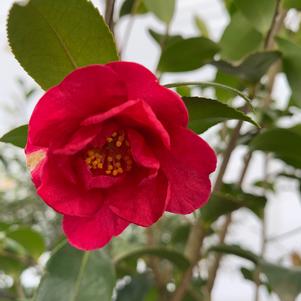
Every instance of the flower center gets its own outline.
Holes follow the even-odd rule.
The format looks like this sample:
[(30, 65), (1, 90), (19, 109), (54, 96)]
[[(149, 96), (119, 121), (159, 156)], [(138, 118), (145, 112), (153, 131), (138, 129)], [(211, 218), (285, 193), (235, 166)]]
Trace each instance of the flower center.
[(88, 167), (93, 174), (102, 174), (106, 175), (115, 176), (122, 175), (123, 173), (131, 170), (133, 166), (133, 159), (130, 150), (130, 146), (124, 131), (119, 131), (117, 132), (113, 132), (111, 136), (106, 137), (106, 142), (102, 148), (92, 148), (87, 150), (85, 154), (85, 161)]

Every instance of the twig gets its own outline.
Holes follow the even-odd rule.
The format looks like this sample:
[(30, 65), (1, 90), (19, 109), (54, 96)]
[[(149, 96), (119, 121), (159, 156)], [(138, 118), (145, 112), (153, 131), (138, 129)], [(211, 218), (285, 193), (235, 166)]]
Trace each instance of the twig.
[(288, 236), (294, 235), (300, 233), (301, 231), (301, 226), (300, 226), (296, 228), (286, 232), (282, 233), (278, 235), (273, 236), (268, 238), (266, 238), (266, 242), (273, 242), (284, 238), (288, 238)]
[(115, 0), (106, 0), (105, 18), (105, 20), (109, 27), (113, 34), (114, 32), (114, 14)]
[[(281, 1), (277, 0), (275, 13), (273, 19), (271, 26), (266, 38), (265, 43), (265, 49), (268, 50), (274, 48), (274, 39), (276, 35), (281, 28), (286, 14), (284, 11), (281, 11)], [(210, 269), (208, 274), (208, 278), (207, 287), (210, 293), (212, 291), (222, 255), (217, 255)], [(270, 103), (272, 91), (277, 73), (279, 69), (279, 63), (276, 67), (272, 67), (268, 75), (268, 81), (267, 85), (268, 89), (268, 93), (263, 105), (266, 107)], [(226, 217), (226, 219), (221, 230), (220, 238), (219, 243), (224, 243), (228, 229), (231, 223), (231, 214)], [(241, 186), (245, 177), (245, 175), (252, 157), (252, 153), (249, 153), (249, 157), (247, 157), (247, 160), (242, 171), (241, 177), (239, 181), (238, 185)]]
[(133, 4), (130, 16), (130, 18), (127, 25), (122, 43), (121, 44), (121, 53), (124, 53), (128, 44), (129, 38), (130, 40), (131, 31), (132, 31), (135, 19), (134, 18), (137, 13), (141, 0), (134, 0), (134, 4)]

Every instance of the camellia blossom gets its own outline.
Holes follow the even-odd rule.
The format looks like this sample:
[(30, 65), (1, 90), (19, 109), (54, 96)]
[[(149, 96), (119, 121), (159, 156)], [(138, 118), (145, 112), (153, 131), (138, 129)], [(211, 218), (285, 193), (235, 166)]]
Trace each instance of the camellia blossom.
[(117, 236), (131, 223), (145, 227), (152, 225), (167, 211), (179, 214), (189, 214), (206, 203), (209, 197), (211, 189), (209, 176), (216, 168), (216, 155), (204, 140), (187, 128), (188, 116), (184, 103), (176, 93), (159, 85), (158, 81), (152, 73), (139, 64), (127, 62), (114, 62), (106, 65), (93, 65), (78, 69), (71, 73), (58, 85), (48, 90), (35, 107), (29, 125), (29, 133), (26, 148), (27, 163), (31, 171), (33, 181), (41, 198), (56, 211), (63, 215), (63, 229), (70, 243), (79, 249), (88, 250), (100, 248), (110, 241), (113, 236)]

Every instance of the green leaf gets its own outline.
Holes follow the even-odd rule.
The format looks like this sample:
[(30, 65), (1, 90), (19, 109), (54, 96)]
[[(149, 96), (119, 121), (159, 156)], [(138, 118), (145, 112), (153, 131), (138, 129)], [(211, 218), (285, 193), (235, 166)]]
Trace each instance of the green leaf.
[(264, 208), (266, 204), (267, 200), (264, 196), (256, 195), (244, 192), (239, 188), (232, 184), (223, 184), (221, 192), (217, 192), (212, 195), (209, 201), (201, 210), (202, 219), (209, 225), (215, 221), (221, 216), (232, 212), (241, 208), (247, 208), (249, 209), (260, 218), (262, 217)]
[(301, 4), (300, 0), (284, 0), (283, 3), (283, 7), (287, 9), (293, 8), (301, 10)]
[(19, 243), (26, 251), (29, 255), (37, 259), (45, 250), (45, 243), (43, 238), (40, 233), (30, 228), (24, 227), (20, 228), (18, 228), (14, 230), (11, 230), (7, 232), (7, 237), (8, 237)]
[(247, 19), (253, 27), (264, 34), (267, 33), (271, 25), (276, 8), (276, 0), (261, 0), (257, 1), (243, 0), (234, 0), (234, 3), (237, 7)]
[(10, 254), (2, 254), (1, 250), (0, 252), (0, 270), (8, 275), (13, 275), (17, 276), (21, 274), (21, 273), (26, 267), (26, 266), (19, 258), (15, 257)]
[(237, 65), (232, 65), (232, 64), (222, 60), (211, 63), (217, 67), (217, 68), (225, 73), (236, 76), (242, 80), (251, 83), (256, 83), (260, 81), (260, 80), (266, 73), (272, 64), (276, 61), (281, 58), (281, 53), (277, 51), (272, 51), (268, 52), (259, 52), (252, 54), (245, 59), (241, 64)]
[(195, 37), (193, 38), (183, 39), (175, 42), (170, 45), (166, 46), (161, 55), (158, 68), (162, 72), (182, 72), (195, 70), (208, 63), (212, 60), (214, 56), (219, 50), (219, 46), (212, 41), (206, 38), (202, 37)]
[[(147, 13), (148, 11), (145, 6), (143, 1), (139, 0), (125, 0), (122, 5), (120, 9), (119, 16), (120, 18), (124, 16), (133, 14), (134, 15), (138, 15)], [(134, 7), (134, 4), (136, 4), (136, 7)]]
[(198, 133), (202, 133), (212, 126), (224, 121), (233, 119), (246, 121), (253, 124), (253, 125), (258, 126), (256, 122), (247, 115), (240, 111), (225, 104), (213, 99), (209, 99), (201, 97), (182, 97), (185, 103), (189, 113), (189, 127), (193, 130)]
[(194, 22), (197, 28), (201, 35), (207, 38), (209, 38), (209, 34), (208, 29), (205, 23), (199, 16), (195, 16), (194, 18)]
[(28, 127), (27, 125), (23, 125), (21, 126), (16, 128), (7, 133), (3, 136), (0, 138), (0, 142), (9, 143), (19, 147), (24, 148), (26, 144), (27, 141)]
[[(243, 267), (240, 270), (242, 274), (245, 279), (253, 282), (256, 283), (258, 282), (257, 276), (257, 272), (256, 269), (250, 269)], [(262, 275), (259, 275), (260, 286), (261, 285), (265, 286), (269, 293), (273, 292), (272, 291), (271, 287), (268, 281), (262, 277), (260, 277)]]
[(99, 64), (106, 63), (110, 61), (118, 60), (116, 48), (112, 35), (100, 14), (90, 1), (84, 0), (30, 0), (26, 5), (14, 4), (10, 12), (8, 20), (8, 36), (10, 45), (16, 58), (26, 71), (40, 84), (43, 89), (47, 89), (59, 83), (65, 76), (78, 67), (94, 64)]
[(175, 42), (182, 41), (183, 41), (183, 37), (180, 35), (176, 35), (172, 36), (170, 35), (166, 36), (163, 34), (158, 33), (153, 30), (154, 29), (148, 29), (149, 33), (154, 40), (160, 45), (163, 43), (164, 43), (164, 47), (168, 47), (175, 43)]
[(209, 249), (208, 252), (212, 252), (212, 251), (225, 254), (235, 255), (240, 257), (251, 261), (259, 267), (260, 272), (264, 273), (268, 280), (269, 285), (276, 294), (280, 297), (281, 301), (295, 301), (296, 297), (301, 293), (301, 268), (289, 268), (278, 265), (272, 264), (263, 260), (251, 251), (244, 249), (237, 245), (227, 245), (224, 244), (220, 245), (214, 246)]
[(182, 270), (186, 270), (190, 265), (190, 263), (188, 259), (181, 253), (176, 251), (176, 250), (159, 247), (150, 247), (148, 248), (138, 248), (133, 250), (129, 252), (122, 253), (115, 257), (114, 261), (117, 265), (123, 261), (124, 260), (129, 260), (133, 258), (138, 258), (144, 256), (156, 256), (168, 260), (174, 264), (179, 268)]
[[(240, 12), (236, 12), (232, 17), (230, 23), (226, 28), (220, 41), (221, 53), (222, 58), (228, 60), (237, 61), (241, 59), (245, 56), (259, 49), (262, 43), (263, 39), (263, 35), (251, 26), (244, 16)], [(253, 1), (249, 3), (253, 3)]]
[(258, 256), (254, 253), (241, 247), (240, 245), (234, 245), (236, 244), (230, 245), (225, 244), (221, 244), (219, 245), (213, 246), (209, 248), (207, 252), (216, 252), (231, 255), (235, 255), (251, 261), (252, 262), (256, 264), (258, 264), (260, 260), (259, 256)]
[(301, 156), (300, 158), (301, 150), (301, 124), (291, 128), (275, 128), (267, 130), (262, 132), (253, 139), (250, 144), (250, 148), (254, 150), (261, 150), (261, 151), (273, 153), (275, 157), (280, 159), (289, 165), (291, 165), (297, 168), (301, 168)]
[[(216, 76), (214, 82), (222, 84), (226, 86), (229, 86), (234, 88), (238, 90), (241, 89), (242, 84), (240, 80), (236, 77), (232, 75), (223, 73), (219, 69), (216, 74)], [(226, 103), (233, 99), (234, 95), (232, 91), (229, 91), (225, 89), (221, 89), (215, 88), (215, 93), (216, 97), (219, 101), (226, 102)]]
[(170, 23), (174, 14), (175, 8), (175, 4), (176, 0), (163, 0), (165, 1), (159, 0), (144, 0), (144, 3), (147, 9), (151, 12), (155, 14), (159, 19), (168, 24)]
[(131, 278), (130, 282), (120, 289), (117, 290), (117, 297), (116, 301), (137, 301), (146, 300), (143, 298), (145, 298), (150, 289), (154, 286), (152, 277), (147, 273), (142, 273), (144, 274), (139, 274), (132, 277)]
[(295, 100), (294, 104), (301, 107), (301, 84), (300, 86), (301, 78), (301, 46), (290, 41), (282, 38), (277, 38), (277, 42), (280, 49), (283, 54), (283, 67), (287, 77), (288, 81), (293, 93), (293, 97)]
[(66, 244), (65, 244), (53, 254), (48, 263), (46, 268), (46, 272), (42, 280), (36, 296), (35, 301), (67, 301), (81, 301), (94, 300), (111, 301), (113, 289), (115, 285), (115, 273), (112, 263), (102, 250), (91, 252), (82, 252)]
[(269, 283), (273, 291), (280, 297), (281, 301), (295, 301), (297, 297), (301, 292), (301, 268), (289, 268), (269, 263), (264, 261), (260, 263), (260, 270), (265, 274), (269, 281)]

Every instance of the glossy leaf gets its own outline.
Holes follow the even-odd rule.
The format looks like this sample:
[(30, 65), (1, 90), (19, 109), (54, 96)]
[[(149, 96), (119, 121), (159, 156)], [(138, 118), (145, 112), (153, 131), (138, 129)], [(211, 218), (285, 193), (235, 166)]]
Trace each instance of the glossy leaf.
[(197, 133), (201, 133), (205, 131), (209, 128), (217, 124), (226, 120), (231, 120), (233, 119), (246, 121), (256, 126), (256, 122), (247, 115), (240, 111), (216, 100), (199, 97), (183, 97), (183, 99), (189, 112), (189, 127)]
[(300, 0), (284, 0), (283, 3), (284, 8), (288, 9), (293, 8), (301, 10), (301, 4)]
[(256, 195), (244, 192), (239, 188), (232, 184), (224, 184), (222, 188), (221, 192), (217, 192), (212, 195), (207, 205), (200, 209), (201, 211), (202, 219), (209, 225), (215, 221), (221, 216), (232, 212), (241, 208), (247, 208), (251, 210), (255, 214), (259, 217), (262, 217), (263, 211), (267, 201), (264, 196)]
[(146, 300), (144, 299), (151, 288), (154, 284), (153, 285), (153, 280), (150, 274), (146, 273), (142, 273), (144, 274), (138, 274), (132, 277), (131, 278), (130, 282), (120, 289), (117, 290), (117, 297), (116, 301), (137, 301)]
[(288, 81), (293, 93), (294, 104), (301, 108), (301, 84), (300, 86), (301, 78), (301, 46), (290, 41), (282, 38), (278, 38), (277, 40), (279, 48), (283, 54), (283, 65), (284, 71), (288, 79)]
[(278, 158), (282, 160), (286, 163), (295, 167), (296, 168), (301, 168), (301, 159), (300, 155), (301, 151), (301, 125), (290, 128), (275, 128), (267, 130), (263, 132), (258, 135), (251, 141), (250, 145), (251, 149), (255, 150), (259, 150), (272, 153)]
[(67, 301), (81, 301), (94, 300), (111, 301), (113, 289), (115, 285), (115, 275), (113, 266), (110, 260), (102, 250), (91, 252), (83, 252), (73, 248), (65, 243), (52, 256), (47, 264), (46, 271), (39, 288), (36, 296), (35, 301)]
[[(147, 13), (148, 11), (145, 6), (143, 1), (131, 0), (125, 0), (122, 5), (120, 9), (119, 16), (120, 18), (124, 16), (133, 14), (134, 15), (138, 15)], [(135, 4), (136, 6), (133, 5)]]
[[(218, 83), (235, 88), (235, 89), (240, 90), (242, 86), (242, 84), (240, 80), (236, 77), (232, 75), (223, 73), (219, 69), (216, 74), (216, 76), (214, 82)], [(234, 98), (235, 96), (232, 91), (228, 91), (224, 89), (220, 89), (216, 88), (215, 91), (216, 98), (220, 101), (227, 103), (228, 102)]]
[(164, 43), (164, 48), (170, 46), (176, 42), (182, 41), (183, 39), (184, 38), (180, 35), (170, 35), (166, 36), (163, 34), (158, 33), (153, 30), (154, 29), (149, 29), (149, 33), (151, 36), (159, 45), (163, 45)]
[(206, 38), (202, 37), (196, 37), (180, 40), (167, 46), (162, 52), (158, 67), (161, 72), (182, 72), (189, 71), (197, 69), (211, 61), (216, 53), (219, 51), (219, 47), (212, 41)]
[(201, 35), (207, 38), (209, 38), (209, 34), (208, 29), (205, 23), (199, 16), (195, 16), (194, 21), (195, 24), (197, 28)]
[(237, 61), (241, 59), (247, 55), (259, 49), (259, 48), (262, 43), (263, 39), (263, 35), (251, 26), (249, 22), (246, 19), (240, 12), (236, 12), (232, 17), (230, 23), (226, 28), (220, 41), (221, 53), (222, 58), (228, 60)]
[(25, 249), (27, 253), (37, 259), (45, 250), (45, 243), (43, 238), (40, 233), (32, 229), (24, 227), (20, 228), (18, 228), (14, 230), (11, 230), (7, 232), (7, 236), (17, 242)]
[(262, 77), (263, 77), (274, 62), (281, 58), (281, 53), (277, 51), (272, 51), (268, 52), (259, 52), (252, 54), (245, 59), (242, 63), (238, 65), (234, 65), (222, 60), (211, 63), (214, 65), (221, 71), (228, 74), (233, 75), (239, 78), (244, 81), (251, 83), (255, 83), (259, 82)]
[(273, 291), (279, 296), (281, 301), (295, 301), (297, 297), (301, 292), (301, 268), (289, 268), (278, 265), (265, 262), (261, 262), (260, 266), (260, 270), (265, 274)]
[(149, 247), (147, 248), (138, 248), (133, 250), (129, 252), (122, 253), (117, 256), (116, 257), (114, 261), (117, 264), (124, 260), (128, 260), (132, 258), (138, 258), (144, 256), (156, 256), (168, 260), (182, 270), (184, 270), (188, 268), (190, 264), (189, 260), (181, 253), (176, 251), (176, 250), (158, 247)]
[(235, 255), (240, 257), (251, 261), (258, 266), (260, 272), (264, 273), (268, 280), (269, 285), (274, 292), (279, 296), (281, 301), (295, 301), (296, 297), (301, 293), (301, 268), (289, 268), (267, 262), (252, 252), (241, 247), (237, 245), (224, 245), (212, 246), (207, 252), (217, 252), (225, 254)]
[(8, 22), (8, 36), (10, 45), (16, 58), (23, 67), (36, 81), (44, 89), (48, 89), (57, 84), (68, 74), (73, 70), (79, 67), (92, 64), (99, 64), (117, 60), (118, 56), (113, 38), (107, 26), (97, 10), (90, 1), (84, 0), (30, 0), (26, 5), (15, 3), (10, 12)]
[(23, 125), (21, 126), (16, 128), (7, 133), (3, 136), (0, 138), (0, 142), (9, 143), (19, 147), (24, 148), (26, 144), (27, 141), (28, 127), (27, 125)]
[(260, 260), (259, 256), (250, 251), (245, 249), (238, 245), (233, 245), (222, 244), (214, 246), (213, 246), (209, 248), (208, 252), (216, 252), (231, 255), (235, 255), (248, 260), (256, 264), (258, 264)]
[(276, 8), (276, 0), (262, 0), (258, 1), (240, 0), (234, 0), (235, 5), (242, 13), (252, 25), (255, 28), (259, 31), (265, 34), (267, 33), (271, 25)]
[(168, 24), (170, 23), (174, 14), (175, 8), (175, 4), (176, 0), (163, 0), (165, 1), (159, 0), (143, 0), (145, 5), (148, 10), (156, 15), (159, 19)]

